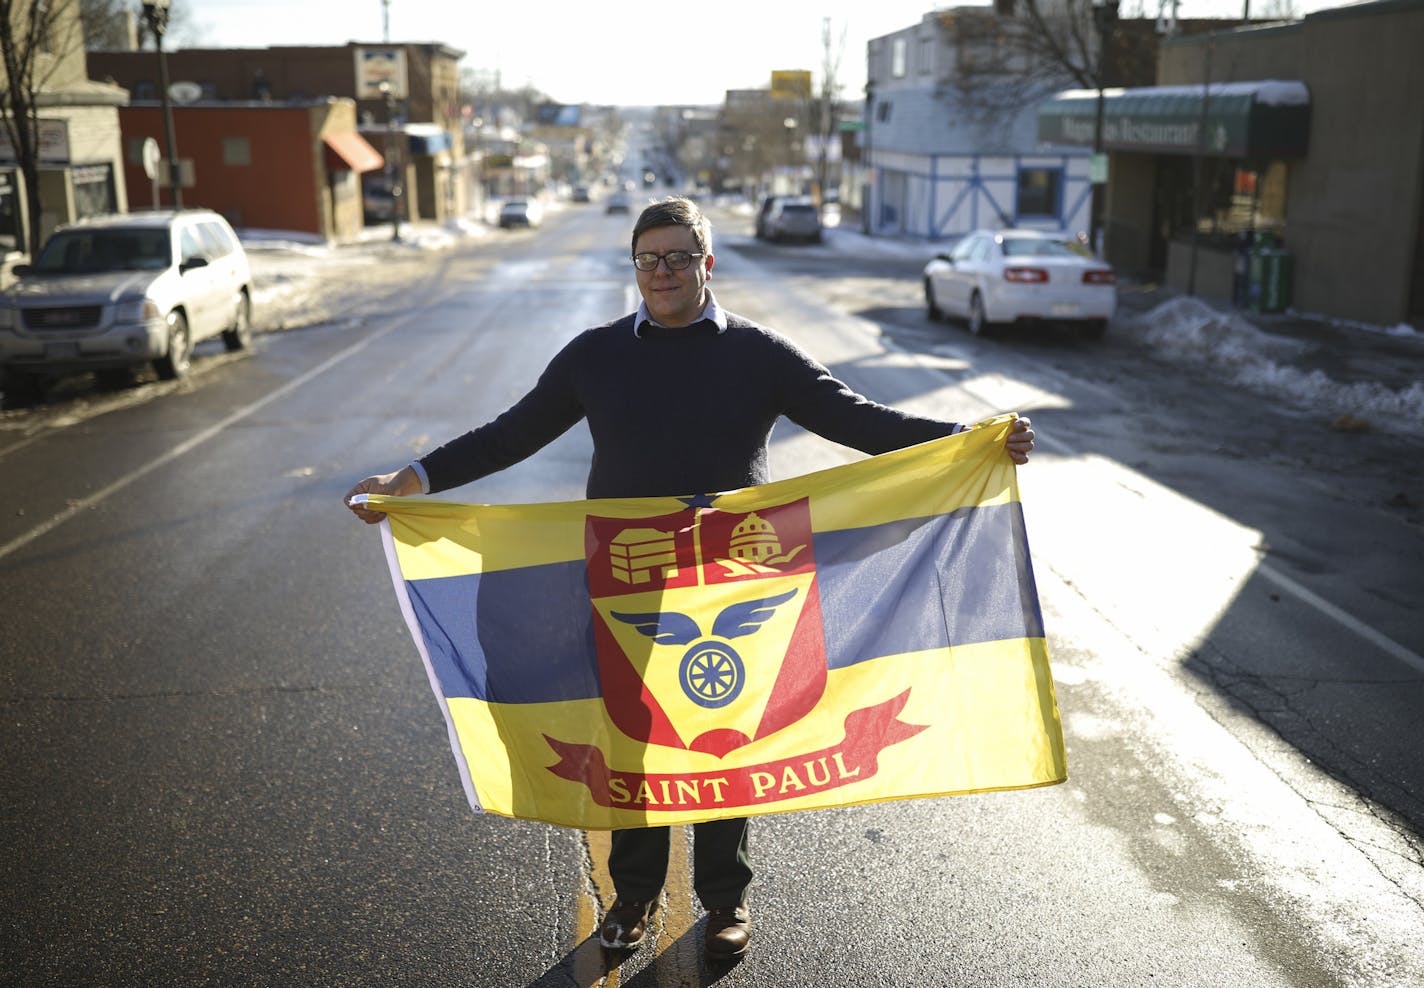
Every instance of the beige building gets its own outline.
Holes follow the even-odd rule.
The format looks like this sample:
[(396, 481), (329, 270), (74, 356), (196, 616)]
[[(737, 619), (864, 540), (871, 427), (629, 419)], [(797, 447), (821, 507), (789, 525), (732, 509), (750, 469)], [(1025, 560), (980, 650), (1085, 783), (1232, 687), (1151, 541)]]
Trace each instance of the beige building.
[[(1285, 252), (1276, 267), (1281, 293), (1278, 303), (1306, 312), (1383, 325), (1407, 322), (1424, 328), (1424, 57), (1424, 0), (1382, 0), (1314, 12), (1298, 22), (1234, 30), (1163, 41), (1156, 87), (1106, 93), (1104, 144), (1109, 156), (1106, 253), (1119, 269), (1159, 278), (1179, 290), (1241, 302), (1240, 245), (1266, 236)], [(1091, 145), (1096, 92), (1062, 93), (1039, 108), (1039, 136), (1042, 140)]]
[[(54, 22), (45, 51), (36, 54), (35, 80), (39, 122), (39, 189), (41, 208), (39, 216), (30, 216), (24, 177), (6, 125), (0, 128), (0, 254), (7, 267), (27, 251), (28, 231), (35, 225), (42, 241), (57, 226), (88, 215), (127, 210), (122, 171), (122, 152), (118, 108), (128, 102), (127, 93), (115, 86), (91, 81), (88, 76), (77, 4), (60, 4), (53, 7)], [(0, 84), (10, 85), (0, 64)]]

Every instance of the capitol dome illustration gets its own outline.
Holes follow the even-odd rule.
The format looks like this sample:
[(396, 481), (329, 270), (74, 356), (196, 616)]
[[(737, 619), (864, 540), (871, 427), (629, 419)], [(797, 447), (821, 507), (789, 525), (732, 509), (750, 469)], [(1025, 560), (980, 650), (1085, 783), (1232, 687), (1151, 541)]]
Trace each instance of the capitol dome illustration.
[(774, 527), (755, 513), (751, 513), (734, 528), (730, 540), (730, 553), (732, 558), (741, 561), (759, 562), (781, 555), (781, 544)]

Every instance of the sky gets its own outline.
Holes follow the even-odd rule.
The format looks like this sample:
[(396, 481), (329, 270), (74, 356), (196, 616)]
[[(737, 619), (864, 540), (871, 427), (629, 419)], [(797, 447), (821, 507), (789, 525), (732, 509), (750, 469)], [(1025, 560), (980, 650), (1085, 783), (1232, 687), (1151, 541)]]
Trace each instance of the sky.
[[(931, 10), (963, 5), (922, 0), (703, 0), (691, 4), (655, 0), (540, 0), (520, 3), (485, 0), (389, 0), (388, 8), (379, 0), (176, 0), (175, 5), (186, 7), (192, 32), (206, 46), (328, 45), (383, 41), (383, 10), (388, 9), (391, 42), (440, 42), (465, 52), (463, 67), (498, 70), (506, 89), (532, 85), (559, 102), (632, 105), (721, 103), (726, 89), (767, 87), (772, 69), (809, 69), (819, 88), (825, 56), (822, 27), (828, 20), (841, 98), (859, 99), (865, 82), (865, 49), (868, 40), (917, 24)], [(1181, 0), (1179, 17), (1239, 16), (1244, 0)], [(1300, 12), (1336, 5), (1328, 0), (1287, 0)], [(1144, 4), (1155, 17), (1158, 0), (1122, 0), (1124, 15)], [(1251, 0), (1256, 12), (1283, 0)]]

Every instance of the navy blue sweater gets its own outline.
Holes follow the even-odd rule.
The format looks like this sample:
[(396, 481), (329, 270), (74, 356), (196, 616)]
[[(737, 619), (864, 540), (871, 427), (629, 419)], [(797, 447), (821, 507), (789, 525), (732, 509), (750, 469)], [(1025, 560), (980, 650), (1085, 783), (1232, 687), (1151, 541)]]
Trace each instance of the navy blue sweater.
[(554, 357), (531, 391), (495, 419), (420, 458), (433, 493), (465, 484), (525, 459), (587, 417), (595, 451), (586, 487), (589, 498), (689, 495), (727, 491), (769, 481), (767, 445), (773, 425), (780, 415), (827, 439), (873, 455), (951, 434), (955, 423), (908, 414), (860, 396), (784, 336), (729, 313), (727, 330), (719, 334), (709, 320), (676, 330), (644, 324), (641, 337), (633, 333), (633, 315), (583, 332)]

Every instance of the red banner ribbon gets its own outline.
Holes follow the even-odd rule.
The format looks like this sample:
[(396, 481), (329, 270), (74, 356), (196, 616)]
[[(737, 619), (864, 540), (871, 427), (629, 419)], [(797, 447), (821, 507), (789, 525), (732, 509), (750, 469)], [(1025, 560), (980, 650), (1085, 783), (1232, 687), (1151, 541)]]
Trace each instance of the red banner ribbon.
[(711, 810), (777, 802), (837, 789), (876, 776), (880, 752), (914, 736), (929, 726), (905, 723), (896, 718), (909, 698), (908, 690), (887, 701), (849, 713), (844, 721), (845, 737), (839, 744), (776, 761), (710, 772), (651, 774), (610, 769), (603, 751), (595, 745), (560, 741), (545, 735), (545, 740), (561, 760), (547, 769), (557, 776), (586, 786), (594, 803), (602, 807), (632, 809), (639, 812)]

